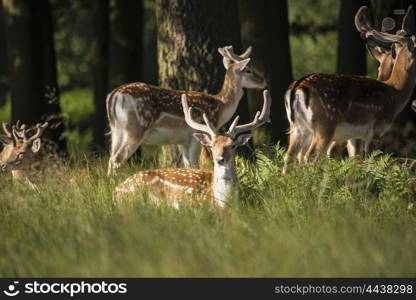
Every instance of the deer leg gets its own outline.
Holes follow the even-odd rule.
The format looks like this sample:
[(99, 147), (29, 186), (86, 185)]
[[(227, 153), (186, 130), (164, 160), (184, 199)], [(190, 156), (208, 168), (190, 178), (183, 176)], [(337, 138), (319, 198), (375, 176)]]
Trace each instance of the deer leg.
[(108, 177), (114, 174), (116, 169), (134, 153), (138, 148), (142, 142), (145, 136), (143, 127), (134, 131), (124, 131), (116, 138), (121, 139), (114, 144), (118, 147), (116, 148), (112, 148), (112, 153), (109, 162)]
[(363, 147), (363, 141), (359, 140), (360, 139), (356, 139), (354, 140), (348, 140), (347, 145), (348, 155), (349, 157), (353, 157), (357, 155), (361, 155), (362, 153)]
[(108, 170), (107, 175), (110, 176), (114, 173), (116, 168), (118, 167), (115, 163), (113, 157), (114, 159), (115, 155), (118, 151), (122, 143), (123, 139), (123, 132), (116, 127), (111, 129), (111, 149), (110, 158), (108, 164)]
[(333, 130), (329, 129), (320, 129), (322, 130), (317, 130), (314, 135), (312, 142), (306, 154), (305, 155), (305, 163), (314, 162), (318, 161), (320, 156), (322, 153), (326, 153), (329, 145), (333, 137)]
[(290, 133), (288, 150), (285, 156), (284, 161), (284, 166), (282, 172), (283, 174), (287, 174), (289, 165), (291, 164), (301, 149), (302, 145), (301, 135), (299, 133), (297, 129), (295, 129)]
[(342, 152), (345, 148), (347, 144), (345, 142), (341, 143), (334, 141), (332, 141), (329, 145), (327, 152), (327, 155), (332, 158), (343, 155), (342, 154)]

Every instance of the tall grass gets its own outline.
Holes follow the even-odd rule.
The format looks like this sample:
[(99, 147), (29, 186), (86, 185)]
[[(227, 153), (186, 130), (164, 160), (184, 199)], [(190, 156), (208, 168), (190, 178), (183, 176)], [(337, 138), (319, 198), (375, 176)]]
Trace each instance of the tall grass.
[[(40, 179), (39, 193), (13, 185), (8, 176), (2, 176), (0, 183), (0, 276), (315, 276), (416, 276), (416, 241), (415, 237), (416, 213), (407, 206), (415, 199), (409, 183), (412, 175), (411, 165), (397, 166), (386, 156), (376, 153), (360, 166), (353, 160), (326, 160), (314, 166), (295, 166), (288, 176), (280, 176), (284, 149), (277, 146), (259, 149), (252, 160), (236, 159), (241, 192), (240, 201), (223, 210), (200, 206), (183, 206), (177, 210), (164, 205), (156, 206), (147, 203), (140, 194), (129, 202), (117, 203), (111, 198), (114, 185), (138, 170), (137, 165), (123, 166), (118, 176), (112, 181), (105, 176), (106, 158), (73, 157), (70, 163), (59, 166)], [(83, 173), (70, 182), (67, 175)]]

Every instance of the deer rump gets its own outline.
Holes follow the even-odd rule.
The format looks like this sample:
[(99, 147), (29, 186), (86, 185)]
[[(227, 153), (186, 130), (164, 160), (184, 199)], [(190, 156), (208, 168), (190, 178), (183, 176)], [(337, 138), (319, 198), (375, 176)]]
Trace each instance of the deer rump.
[[(316, 74), (311, 74), (292, 84), (285, 96), (285, 105), (287, 114), (289, 118), (290, 127), (292, 131), (297, 130), (302, 133), (309, 142), (311, 141), (314, 126), (325, 126), (326, 122), (333, 124), (335, 120), (337, 125), (334, 133), (333, 140), (343, 142), (352, 138), (365, 139), (369, 129), (375, 125), (379, 125), (374, 133), (376, 136), (381, 135), (388, 129), (383, 124), (390, 124), (394, 117), (393, 103), (380, 101), (381, 98), (388, 99), (392, 87), (374, 79), (358, 76)], [(367, 124), (366, 121), (370, 118), (379, 120), (377, 124)], [(306, 136), (305, 132), (311, 133)], [(324, 94), (324, 98), (320, 96)]]

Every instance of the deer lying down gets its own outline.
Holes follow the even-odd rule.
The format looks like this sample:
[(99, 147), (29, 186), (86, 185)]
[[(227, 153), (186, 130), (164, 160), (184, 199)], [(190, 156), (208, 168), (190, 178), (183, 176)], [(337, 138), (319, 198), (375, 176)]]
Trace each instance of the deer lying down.
[(269, 120), (271, 100), (269, 93), (265, 89), (263, 107), (261, 113), (259, 111), (252, 122), (244, 125), (238, 125), (239, 115), (235, 118), (226, 133), (220, 134), (204, 112), (203, 117), (205, 124), (197, 123), (192, 117), (192, 109), (188, 105), (187, 95), (182, 95), (182, 104), (186, 123), (194, 130), (199, 132), (193, 134), (194, 138), (210, 149), (214, 162), (214, 171), (210, 172), (194, 169), (162, 169), (141, 171), (129, 177), (115, 188), (117, 198), (134, 193), (147, 192), (152, 200), (158, 203), (160, 198), (167, 198), (169, 204), (177, 208), (182, 201), (205, 202), (222, 207), (238, 198), (238, 185), (234, 161), (236, 147), (247, 144), (252, 134), (243, 134), (262, 125)]
[(11, 126), (6, 123), (3, 123), (3, 128), (5, 135), (0, 135), (0, 141), (3, 145), (3, 149), (0, 155), (0, 168), (4, 171), (11, 171), (13, 179), (16, 182), (26, 184), (35, 189), (36, 185), (30, 180), (31, 174), (39, 165), (39, 160), (38, 156), (41, 145), (41, 137), (48, 124), (48, 123), (39, 124), (34, 127), (27, 129), (25, 125), (20, 125), (19, 121), (16, 125)]

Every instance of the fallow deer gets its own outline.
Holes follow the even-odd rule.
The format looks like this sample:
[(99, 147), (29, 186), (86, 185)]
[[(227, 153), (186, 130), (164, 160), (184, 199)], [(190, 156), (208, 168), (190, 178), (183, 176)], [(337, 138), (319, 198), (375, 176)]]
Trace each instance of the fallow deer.
[(303, 143), (298, 139), (307, 132), (306, 136), (313, 134), (312, 142), (303, 158), (304, 162), (312, 162), (317, 160), (320, 153), (326, 153), (329, 143), (333, 140), (341, 143), (353, 139), (359, 139), (364, 141), (364, 148), (366, 152), (369, 144), (373, 138), (380, 138), (390, 127), (397, 115), (408, 102), (416, 81), (415, 44), (413, 7), (409, 7), (408, 13), (403, 21), (403, 32), (399, 34), (390, 34), (378, 31), (372, 28), (368, 19), (368, 14), (361, 14), (358, 23), (358, 27), (363, 37), (384, 48), (389, 48), (394, 45), (397, 53), (390, 78), (384, 81), (358, 76), (315, 74), (308, 75), (297, 82), (290, 94), (290, 116), (295, 116), (295, 119), (291, 119), (293, 126), (291, 127), (289, 148), (285, 158), (284, 174), (289, 165)]
[(11, 171), (13, 179), (15, 182), (27, 184), (32, 188), (36, 189), (36, 185), (29, 179), (31, 171), (39, 165), (38, 153), (41, 147), (41, 137), (48, 124), (49, 123), (38, 124), (34, 127), (27, 129), (25, 125), (18, 122), (16, 125), (11, 126), (6, 123), (3, 123), (3, 128), (5, 135), (0, 135), (0, 141), (3, 145), (3, 149), (0, 155), (0, 168), (4, 171)]
[(196, 132), (192, 136), (202, 144), (208, 147), (212, 153), (214, 164), (213, 172), (194, 169), (162, 169), (141, 171), (129, 177), (116, 187), (116, 198), (139, 192), (147, 192), (154, 201), (158, 202), (160, 198), (167, 198), (168, 203), (176, 207), (183, 201), (189, 200), (197, 202), (205, 202), (222, 207), (238, 198), (238, 185), (234, 161), (235, 149), (247, 143), (251, 137), (251, 134), (245, 133), (260, 126), (269, 120), (271, 100), (269, 93), (266, 89), (263, 94), (264, 100), (262, 111), (256, 114), (254, 120), (250, 123), (238, 126), (239, 115), (235, 118), (226, 133), (220, 134), (217, 129), (210, 121), (208, 116), (204, 113), (203, 118), (205, 125), (198, 122), (192, 118), (199, 115), (189, 107), (187, 94), (182, 94), (182, 104), (186, 123)]
[(192, 136), (194, 130), (186, 125), (181, 107), (181, 94), (186, 94), (189, 99), (190, 105), (199, 117), (205, 112), (212, 125), (218, 129), (231, 119), (237, 108), (243, 93), (243, 88), (262, 89), (266, 87), (266, 82), (248, 67), (252, 50), (250, 46), (240, 57), (234, 53), (232, 46), (217, 49), (223, 57), (223, 63), (226, 70), (225, 76), (221, 90), (217, 94), (213, 95), (192, 91), (184, 91), (165, 89), (144, 83), (131, 83), (118, 87), (109, 94), (106, 101), (107, 111), (111, 133), (111, 156), (109, 160), (108, 175), (111, 175), (120, 164), (131, 156), (142, 143), (155, 145), (174, 144), (182, 145), (183, 151), (183, 162), (185, 167), (197, 167), (201, 145)]
[[(384, 81), (390, 78), (390, 77), (395, 60), (395, 50), (394, 46), (390, 49), (383, 48), (378, 45), (367, 41), (366, 47), (369, 52), (377, 61), (379, 65), (377, 71), (377, 80)], [(336, 141), (332, 141), (327, 151), (327, 155), (330, 157), (334, 157), (337, 153), (341, 153), (346, 147), (348, 151), (348, 156), (351, 157), (361, 153), (363, 149), (363, 142), (358, 139), (354, 140), (349, 140), (343, 143), (337, 143)], [(303, 144), (299, 148), (297, 155), (299, 161), (301, 161), (309, 146), (312, 140), (312, 133), (305, 131), (301, 139)], [(292, 88), (296, 86), (297, 82), (295, 80), (290, 86), (285, 96), (285, 106), (291, 128), (293, 125), (291, 119), (290, 96), (292, 92)], [(367, 7), (363, 6), (358, 11), (355, 17), (355, 23), (358, 30), (360, 31), (360, 21), (364, 13), (368, 15), (368, 11)], [(402, 31), (397, 31), (398, 35)]]

